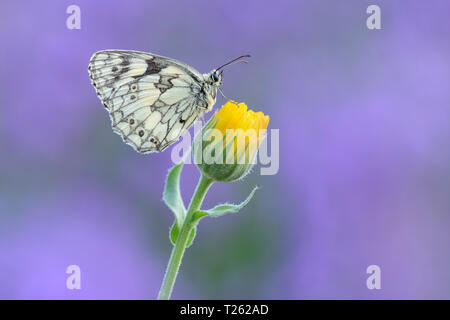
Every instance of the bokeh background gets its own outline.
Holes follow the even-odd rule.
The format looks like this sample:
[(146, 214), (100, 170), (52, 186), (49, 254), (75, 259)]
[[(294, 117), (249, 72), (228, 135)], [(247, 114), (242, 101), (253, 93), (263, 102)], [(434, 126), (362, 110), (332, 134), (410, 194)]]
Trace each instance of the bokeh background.
[[(104, 49), (128, 49), (148, 51), (176, 58), (206, 72), (239, 55), (252, 53), (251, 63), (227, 68), (223, 88), (226, 95), (271, 115), (270, 128), (280, 129), (280, 170), (275, 176), (261, 176), (258, 169), (243, 181), (229, 184), (215, 184), (206, 199), (205, 208), (224, 201), (241, 202), (255, 184), (261, 187), (250, 204), (238, 214), (202, 220), (194, 245), (188, 250), (172, 297), (179, 299), (413, 299), (450, 298), (450, 145), (450, 26), (448, 1), (319, 0), (291, 1), (134, 1), (2, 1), (0, 8), (0, 213), (0, 299), (155, 299), (171, 249), (168, 233), (173, 217), (161, 200), (164, 179), (171, 164), (170, 149), (160, 154), (139, 155), (111, 131), (109, 119), (90, 84), (86, 67), (93, 52)], [(188, 202), (199, 175), (195, 166), (186, 164), (182, 177), (182, 193)], [(66, 268), (73, 263), (81, 267), (82, 290), (66, 290)], [(381, 6), (382, 30), (368, 30), (366, 9), (371, 3)], [(81, 7), (81, 30), (66, 29), (66, 8), (73, 3)], [(366, 267), (373, 264), (381, 266), (381, 290), (366, 289)], [(220, 97), (216, 106), (225, 103)]]

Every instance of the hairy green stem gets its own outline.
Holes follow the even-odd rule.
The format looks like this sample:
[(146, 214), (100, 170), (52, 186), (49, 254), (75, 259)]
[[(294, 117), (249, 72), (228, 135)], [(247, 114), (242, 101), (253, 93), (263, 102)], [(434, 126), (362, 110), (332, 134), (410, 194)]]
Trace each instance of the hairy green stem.
[(181, 263), (186, 247), (191, 230), (194, 226), (193, 219), (195, 212), (199, 210), (206, 194), (213, 181), (207, 178), (202, 175), (199, 180), (198, 184), (194, 193), (187, 211), (186, 217), (184, 221), (175, 244), (172, 251), (158, 296), (158, 300), (166, 300), (170, 299), (173, 288)]

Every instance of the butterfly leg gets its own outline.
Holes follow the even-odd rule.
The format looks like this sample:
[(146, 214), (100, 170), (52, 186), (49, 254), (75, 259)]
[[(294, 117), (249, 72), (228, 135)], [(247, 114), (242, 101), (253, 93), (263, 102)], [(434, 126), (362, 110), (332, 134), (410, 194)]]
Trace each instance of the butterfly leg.
[(202, 126), (204, 126), (205, 122), (204, 118), (204, 114), (206, 113), (202, 112), (200, 118), (201, 116)]

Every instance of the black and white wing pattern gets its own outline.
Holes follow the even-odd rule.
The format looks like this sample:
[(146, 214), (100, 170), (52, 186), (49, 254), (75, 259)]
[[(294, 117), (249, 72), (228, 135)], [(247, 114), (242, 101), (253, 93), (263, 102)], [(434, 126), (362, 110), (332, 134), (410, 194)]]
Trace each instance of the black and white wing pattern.
[(130, 145), (137, 151), (143, 153), (158, 152), (163, 150), (178, 139), (211, 104), (205, 92), (205, 81), (203, 75), (191, 67), (176, 60), (148, 53), (132, 51), (112, 50), (104, 50), (96, 53), (92, 56), (88, 69), (92, 83), (96, 90), (98, 95), (110, 116), (113, 130), (122, 137), (125, 142)]

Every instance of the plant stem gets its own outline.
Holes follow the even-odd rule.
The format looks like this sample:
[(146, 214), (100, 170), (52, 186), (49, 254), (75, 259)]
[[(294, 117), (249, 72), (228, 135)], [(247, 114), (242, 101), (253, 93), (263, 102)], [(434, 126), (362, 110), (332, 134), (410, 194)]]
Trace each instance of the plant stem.
[(199, 210), (205, 196), (213, 181), (202, 175), (200, 178), (188, 208), (186, 216), (171, 254), (160, 290), (158, 296), (158, 300), (166, 300), (170, 299), (173, 288), (181, 263), (182, 258), (184, 254), (189, 236), (192, 229), (195, 226), (192, 222), (195, 212)]

